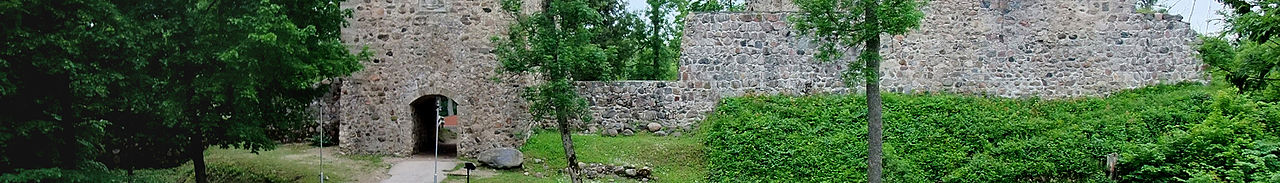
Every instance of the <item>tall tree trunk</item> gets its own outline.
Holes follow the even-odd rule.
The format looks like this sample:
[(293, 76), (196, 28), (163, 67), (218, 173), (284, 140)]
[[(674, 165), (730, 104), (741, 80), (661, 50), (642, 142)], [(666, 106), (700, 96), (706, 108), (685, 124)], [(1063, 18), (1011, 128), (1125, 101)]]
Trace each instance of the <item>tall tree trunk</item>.
[(193, 162), (195, 177), (197, 183), (208, 183), (208, 177), (206, 169), (206, 163), (203, 154), (205, 148), (202, 134), (197, 134), (192, 137), (193, 138), (189, 145), (190, 157)]
[[(659, 29), (660, 27), (658, 18), (653, 18), (659, 15), (651, 15), (652, 37), (649, 41), (650, 41), (650, 45), (653, 50), (652, 69), (653, 69), (651, 74), (653, 74), (651, 79), (656, 80), (661, 80), (665, 73), (660, 62), (662, 58), (662, 53), (666, 49), (660, 46), (661, 40)], [(653, 13), (657, 13), (660, 7), (650, 7), (654, 8)]]
[[(879, 27), (872, 29), (878, 31), (874, 34), (870, 35), (865, 42), (865, 47), (862, 54), (868, 54), (871, 56), (865, 56), (858, 59), (863, 59), (866, 68), (864, 70), (866, 79), (865, 86), (867, 99), (868, 111), (867, 119), (868, 123), (868, 183), (878, 183), (882, 182), (882, 171), (883, 167), (882, 152), (883, 135), (882, 132), (882, 102), (881, 93), (879, 89), (880, 76), (879, 71), (881, 59), (879, 55), (880, 45), (880, 38), (878, 34)], [(864, 15), (865, 21), (872, 22), (873, 25), (879, 24), (875, 10), (879, 3), (873, 3), (864, 7)]]
[(565, 111), (561, 110), (559, 115), (557, 113), (557, 121), (562, 140), (562, 144), (565, 151), (565, 154), (568, 165), (566, 172), (570, 177), (573, 183), (581, 183), (582, 181), (577, 174), (579, 168), (576, 161), (576, 156), (573, 145), (573, 142), (568, 124), (569, 122), (566, 115), (564, 115)]

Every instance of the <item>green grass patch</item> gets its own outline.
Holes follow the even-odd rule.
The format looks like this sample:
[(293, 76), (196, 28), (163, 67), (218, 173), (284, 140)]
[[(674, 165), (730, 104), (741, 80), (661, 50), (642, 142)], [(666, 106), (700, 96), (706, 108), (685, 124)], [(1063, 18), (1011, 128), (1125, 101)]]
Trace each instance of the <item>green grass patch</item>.
[[(1106, 154), (1135, 152), (1143, 144), (1154, 143), (1162, 136), (1205, 120), (1216, 87), (1197, 84), (1156, 86), (1117, 93), (1105, 98), (1087, 98), (1056, 100), (992, 98), (943, 94), (884, 94), (884, 106), (886, 182), (1018, 182), (1107, 181), (1102, 162)], [(858, 182), (866, 180), (866, 116), (865, 98), (858, 94), (793, 97), (789, 96), (750, 96), (725, 99), (702, 125), (701, 134), (706, 135), (706, 151), (710, 180), (716, 182)]]
[[(697, 137), (688, 136), (682, 137), (662, 137), (654, 136), (648, 133), (640, 133), (634, 136), (618, 137), (605, 137), (597, 135), (573, 135), (575, 151), (579, 161), (589, 163), (601, 163), (617, 165), (625, 165), (648, 166), (654, 168), (654, 179), (663, 182), (705, 182), (706, 172), (702, 141)], [(539, 131), (529, 139), (521, 149), (525, 157), (525, 164), (523, 170), (500, 170), (496, 176), (472, 180), (478, 182), (567, 182), (568, 178), (559, 171), (567, 166), (559, 133), (554, 131)], [(546, 178), (522, 175), (526, 170), (532, 174), (542, 173)], [(543, 159), (543, 163), (534, 163), (532, 159)], [(618, 178), (616, 181), (632, 181)]]
[[(384, 164), (380, 155), (325, 155), (322, 166), (318, 148), (301, 144), (285, 144), (273, 150), (260, 151), (256, 154), (247, 150), (212, 148), (206, 151), (206, 160), (211, 182), (319, 182), (319, 173), (322, 168), (329, 179), (325, 182), (349, 182), (366, 173), (385, 170), (388, 165)], [(176, 175), (172, 182), (194, 182), (193, 165), (189, 162), (181, 166), (168, 170)]]

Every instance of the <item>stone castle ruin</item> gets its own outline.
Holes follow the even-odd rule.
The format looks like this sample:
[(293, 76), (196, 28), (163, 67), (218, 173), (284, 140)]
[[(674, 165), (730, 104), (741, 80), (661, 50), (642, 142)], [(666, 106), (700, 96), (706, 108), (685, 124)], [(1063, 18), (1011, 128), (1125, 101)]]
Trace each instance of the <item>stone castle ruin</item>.
[[(1135, 13), (1133, 0), (932, 0), (925, 8), (926, 16), (920, 28), (905, 36), (884, 36), (883, 90), (905, 93), (931, 91), (1012, 97), (1059, 98), (1106, 95), (1112, 92), (1160, 83), (1205, 82), (1204, 65), (1192, 57), (1195, 35), (1177, 15)], [(545, 124), (531, 118), (519, 93), (524, 85), (522, 77), (496, 74), (497, 60), (491, 52), (490, 36), (503, 34), (511, 19), (495, 0), (358, 0), (342, 6), (356, 10), (350, 27), (343, 29), (343, 40), (353, 48), (367, 47), (376, 54), (363, 70), (333, 83), (333, 93), (318, 104), (322, 123), (337, 123), (341, 151), (347, 153), (404, 155), (433, 152), (429, 142), (435, 134), (434, 122), (444, 121), (442, 154), (471, 157), (487, 149), (520, 146), (533, 128)], [(578, 124), (588, 133), (640, 130), (643, 124), (658, 123), (663, 134), (691, 131), (714, 107), (721, 98), (755, 94), (784, 94), (791, 95), (858, 92), (860, 87), (846, 87), (839, 77), (845, 63), (814, 61), (811, 44), (790, 27), (786, 17), (797, 15), (789, 0), (749, 0), (747, 12), (710, 12), (693, 14), (687, 19), (677, 81), (578, 82), (579, 92), (589, 100), (595, 121)]]

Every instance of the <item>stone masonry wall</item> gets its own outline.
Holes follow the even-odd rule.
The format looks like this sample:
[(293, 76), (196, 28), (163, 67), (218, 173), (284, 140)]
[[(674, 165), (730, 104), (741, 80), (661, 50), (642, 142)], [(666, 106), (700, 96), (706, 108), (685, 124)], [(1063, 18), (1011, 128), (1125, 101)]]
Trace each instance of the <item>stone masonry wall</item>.
[(347, 19), (352, 25), (342, 30), (343, 41), (355, 51), (366, 46), (374, 53), (371, 61), (364, 63), (365, 69), (340, 80), (340, 93), (336, 104), (326, 105), (339, 113), (339, 147), (345, 153), (407, 155), (412, 153), (414, 119), (410, 103), (421, 96), (442, 95), (457, 102), (461, 125), (459, 155), (472, 157), (481, 151), (497, 147), (517, 147), (523, 143), (524, 135), (530, 128), (526, 106), (519, 96), (520, 82), (495, 82), (490, 78), (502, 78), (508, 81), (522, 81), (518, 78), (496, 74), (497, 60), (491, 52), (490, 36), (501, 34), (510, 22), (510, 16), (502, 12), (497, 0), (356, 0), (344, 3), (342, 7), (354, 10), (354, 17)]
[(582, 126), (588, 134), (607, 129), (643, 129), (642, 125), (654, 122), (666, 127), (663, 131), (671, 132), (691, 130), (704, 116), (712, 110), (719, 99), (711, 94), (709, 85), (701, 85), (689, 82), (667, 81), (623, 81), (609, 82), (588, 81), (577, 83), (579, 93), (588, 100), (594, 121)]
[[(1063, 98), (1106, 95), (1112, 92), (1160, 83), (1204, 82), (1203, 64), (1194, 58), (1191, 46), (1196, 38), (1187, 23), (1180, 21), (1181, 17), (1161, 14), (1140, 14), (1133, 12), (1133, 1), (1086, 0), (1079, 1), (985, 0), (933, 0), (924, 10), (926, 15), (921, 28), (904, 36), (883, 36), (882, 90), (904, 93), (933, 91), (1014, 97)], [(761, 0), (748, 4), (749, 10), (773, 12), (723, 12), (694, 14), (687, 19), (678, 81), (598, 83), (585, 84), (580, 91), (591, 100), (598, 120), (587, 125), (599, 125), (608, 128), (637, 128), (649, 122), (659, 122), (665, 127), (695, 125), (687, 120), (702, 120), (720, 98), (753, 94), (804, 94), (861, 92), (861, 86), (845, 87), (839, 73), (845, 69), (845, 62), (822, 63), (811, 58), (815, 51), (809, 41), (792, 29), (785, 19), (795, 14), (788, 0)], [(685, 110), (672, 110), (671, 104)], [(658, 93), (645, 88), (662, 89)], [(690, 92), (685, 86), (699, 89)]]
[[(1008, 97), (1062, 98), (1106, 95), (1115, 91), (1160, 83), (1204, 81), (1202, 64), (1192, 56), (1193, 33), (1179, 16), (1139, 14), (1133, 12), (1133, 0), (1077, 0), (1065, 1), (1001, 0), (933, 0), (924, 8), (926, 15), (921, 28), (904, 36), (884, 36), (883, 90), (894, 92), (936, 91)], [(423, 96), (440, 95), (456, 100), (461, 123), (459, 154), (468, 158), (491, 148), (520, 146), (532, 128), (541, 124), (530, 118), (519, 88), (528, 84), (528, 77), (495, 74), (498, 64), (488, 37), (502, 34), (511, 20), (496, 0), (359, 0), (342, 5), (355, 11), (350, 27), (343, 29), (343, 41), (355, 51), (367, 46), (375, 55), (363, 70), (348, 77), (332, 79), (335, 94), (317, 102), (317, 111), (323, 112), (321, 122), (339, 124), (339, 146), (343, 153), (406, 155), (412, 153), (414, 118), (409, 103)], [(574, 125), (594, 132), (615, 129), (639, 130), (648, 123), (657, 123), (668, 133), (690, 130), (709, 114), (721, 98), (757, 94), (781, 94), (792, 95), (860, 92), (860, 87), (847, 87), (839, 76), (846, 63), (813, 61), (814, 48), (785, 21), (795, 14), (789, 0), (752, 0), (748, 5), (753, 12), (695, 13), (687, 18), (677, 81), (578, 82), (579, 92), (589, 100), (595, 121)], [(524, 8), (537, 7), (533, 2)]]

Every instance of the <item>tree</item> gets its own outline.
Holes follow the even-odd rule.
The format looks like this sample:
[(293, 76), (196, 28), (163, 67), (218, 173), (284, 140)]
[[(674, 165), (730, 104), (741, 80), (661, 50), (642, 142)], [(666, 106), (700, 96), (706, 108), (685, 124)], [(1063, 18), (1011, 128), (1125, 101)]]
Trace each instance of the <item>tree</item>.
[(585, 71), (575, 70), (577, 66), (606, 58), (606, 52), (591, 41), (592, 35), (588, 25), (597, 25), (601, 20), (601, 15), (590, 7), (585, 0), (542, 0), (541, 11), (528, 14), (521, 13), (521, 0), (503, 0), (502, 8), (516, 18), (505, 37), (494, 37), (495, 51), (502, 65), (499, 69), (500, 73), (532, 74), (538, 77), (539, 82), (533, 86), (527, 87), (522, 95), (530, 104), (530, 112), (538, 119), (552, 118), (557, 122), (568, 165), (566, 172), (574, 182), (580, 182), (569, 124), (571, 119), (586, 121), (591, 120), (586, 110), (586, 101), (578, 95), (573, 83), (577, 74)]
[(803, 35), (810, 36), (818, 43), (818, 52), (815, 56), (818, 60), (827, 61), (842, 59), (845, 52), (855, 48), (861, 48), (858, 58), (848, 62), (848, 70), (844, 71), (843, 77), (849, 86), (856, 84), (858, 78), (864, 78), (868, 109), (867, 117), (869, 146), (868, 155), (868, 182), (880, 183), (883, 165), (882, 156), (882, 101), (879, 86), (879, 71), (882, 58), (880, 54), (880, 34), (902, 35), (919, 26), (924, 14), (919, 9), (923, 2), (912, 0), (793, 0), (801, 11), (801, 15), (791, 17), (796, 29)]
[[(7, 71), (0, 80), (0, 100), (27, 104), (23, 110), (4, 111), (5, 125), (23, 127), (12, 131), (0, 131), (0, 141), (25, 140), (21, 138), (3, 138), (11, 135), (26, 136), (27, 130), (49, 132), (35, 137), (60, 139), (53, 143), (70, 144), (47, 150), (35, 149), (34, 154), (57, 152), (83, 152), (91, 156), (103, 151), (102, 144), (143, 144), (118, 146), (134, 153), (150, 153), (140, 149), (185, 153), (194, 164), (197, 182), (207, 182), (203, 152), (209, 146), (244, 148), (254, 151), (273, 148), (275, 142), (266, 135), (271, 131), (296, 129), (311, 122), (306, 106), (325, 89), (317, 84), (322, 79), (347, 75), (359, 69), (361, 55), (352, 55), (339, 40), (339, 31), (351, 11), (340, 9), (337, 2), (316, 0), (198, 1), (148, 1), (144, 2), (91, 0), (66, 1), (13, 1), (0, 3), (6, 22), (19, 27), (4, 29), (4, 39), (12, 49), (5, 49), (0, 66)], [(63, 158), (51, 164), (20, 164), (16, 168), (67, 167), (63, 162), (86, 163), (94, 160)], [(105, 142), (97, 138), (69, 139), (64, 137), (103, 137), (103, 133), (111, 135)], [(37, 155), (36, 161), (61, 158), (62, 156)], [(12, 152), (5, 147), (6, 158)]]
[[(130, 101), (116, 100), (117, 97), (132, 97), (133, 95), (117, 93), (112, 89), (140, 86), (131, 82), (138, 72), (138, 68), (149, 64), (137, 58), (140, 48), (146, 46), (135, 43), (140, 39), (133, 34), (137, 29), (127, 20), (119, 18), (122, 14), (110, 4), (103, 1), (70, 0), (66, 1), (30, 1), (0, 1), (0, 43), (0, 79), (0, 119), (0, 174), (20, 174), (24, 171), (75, 169), (85, 165), (98, 164), (93, 158), (104, 149), (98, 142), (106, 137), (105, 127), (120, 119), (109, 119), (108, 115), (138, 104)], [(41, 181), (43, 177), (21, 177), (29, 180), (6, 180), (2, 181)]]
[(576, 80), (587, 80), (592, 81), (626, 79), (630, 79), (631, 75), (637, 73), (632, 63), (638, 53), (636, 50), (639, 46), (637, 37), (644, 35), (636, 29), (643, 26), (636, 14), (626, 11), (626, 4), (617, 0), (584, 0), (588, 7), (594, 11), (600, 16), (597, 22), (585, 22), (586, 26), (584, 32), (590, 33), (590, 42), (605, 50), (605, 55), (604, 59), (587, 61), (591, 63), (579, 65), (573, 75)]
[[(1280, 99), (1280, 77), (1271, 73), (1277, 72), (1280, 68), (1280, 37), (1280, 16), (1276, 15), (1280, 10), (1280, 1), (1276, 0), (1248, 1), (1236, 0), (1221, 0), (1231, 10), (1223, 13), (1228, 24), (1228, 30), (1221, 35), (1212, 37), (1202, 37), (1203, 43), (1198, 47), (1199, 57), (1222, 74), (1227, 81), (1237, 88), (1239, 93), (1258, 93), (1260, 97), (1270, 100)], [(1236, 38), (1228, 41), (1228, 37)]]
[(1138, 0), (1137, 3), (1138, 8), (1141, 9), (1151, 9), (1156, 7), (1159, 0)]
[(1138, 0), (1136, 6), (1136, 11), (1140, 13), (1145, 13), (1149, 14), (1154, 13), (1166, 13), (1168, 10), (1168, 8), (1164, 6), (1158, 4), (1160, 0)]
[(172, 21), (171, 26), (162, 26), (162, 30), (176, 30), (163, 38), (172, 40), (173, 46), (160, 52), (173, 53), (158, 59), (159, 65), (166, 65), (153, 71), (159, 82), (155, 85), (158, 110), (164, 125), (186, 130), (188, 149), (195, 166), (197, 182), (207, 182), (202, 151), (209, 146), (242, 148), (253, 151), (274, 148), (274, 141), (266, 136), (266, 132), (275, 129), (292, 129), (301, 127), (311, 120), (306, 107), (326, 87), (313, 87), (317, 83), (326, 78), (348, 75), (361, 67), (357, 56), (350, 53), (339, 41), (339, 32), (349, 12), (328, 1), (285, 0), (277, 1), (202, 1), (194, 3), (175, 3), (168, 6), (185, 7), (177, 16), (160, 18)]
[(670, 0), (646, 0), (650, 8), (645, 13), (648, 19), (648, 25), (639, 30), (645, 34), (642, 41), (638, 41), (642, 44), (640, 51), (641, 53), (638, 57), (636, 66), (638, 71), (633, 79), (657, 80), (666, 79), (671, 79), (675, 77), (673, 70), (674, 64), (678, 58), (678, 45), (672, 46), (672, 40), (671, 34), (675, 29), (672, 22), (668, 22), (667, 17), (676, 4)]

